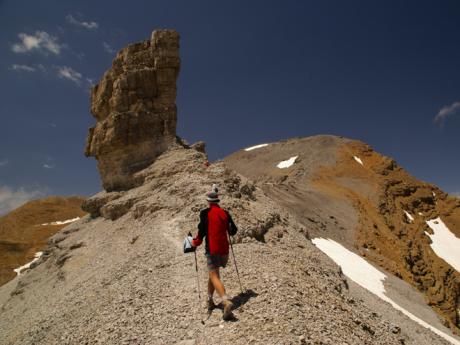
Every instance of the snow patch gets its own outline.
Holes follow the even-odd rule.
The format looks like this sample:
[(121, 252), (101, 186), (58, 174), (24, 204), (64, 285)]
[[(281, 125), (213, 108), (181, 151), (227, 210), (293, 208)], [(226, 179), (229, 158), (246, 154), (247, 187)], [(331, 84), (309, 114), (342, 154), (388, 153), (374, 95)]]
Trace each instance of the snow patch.
[(430, 245), (434, 252), (441, 258), (449, 264), (456, 270), (460, 273), (460, 239), (453, 234), (450, 230), (441, 219), (439, 216), (438, 218), (426, 221), (429, 227), (433, 230), (433, 234), (430, 234), (427, 232), (424, 233), (429, 236), (432, 242)]
[(359, 164), (364, 165), (362, 161), (359, 157), (355, 156), (353, 156), (356, 162), (357, 161)]
[(455, 345), (460, 345), (460, 341), (457, 340), (420, 319), (400, 306), (385, 294), (385, 288), (383, 283), (387, 276), (378, 270), (367, 262), (364, 258), (350, 251), (338, 243), (330, 239), (318, 238), (311, 240), (319, 249), (327, 255), (337, 264), (341, 267), (342, 271), (347, 277), (366, 289), (373, 293), (383, 300), (392, 305), (393, 307), (424, 327), (429, 329), (443, 338)]
[(243, 149), (246, 151), (250, 151), (260, 148), (268, 146), (270, 144), (264, 143), (266, 144), (261, 144), (250, 147)]
[(35, 258), (30, 262), (18, 268), (14, 269), (14, 273), (15, 272), (18, 274), (16, 275), (20, 275), (23, 270), (30, 268), (31, 264), (37, 261), (42, 256), (43, 252), (36, 252), (34, 256)]
[(360, 256), (350, 251), (338, 243), (330, 239), (318, 238), (311, 240), (315, 245), (341, 267), (344, 274), (361, 286), (380, 297), (384, 296), (385, 291), (383, 283), (386, 277), (386, 275), (379, 271)]
[(414, 220), (414, 218), (408, 211), (404, 210), (406, 216), (409, 222), (412, 223)]
[(51, 225), (62, 225), (74, 222), (80, 219), (80, 217), (77, 217), (75, 218), (62, 221), (57, 221), (49, 223), (45, 223), (41, 224), (42, 226)]
[(299, 156), (293, 156), (287, 160), (283, 161), (279, 163), (278, 163), (277, 167), (281, 169), (286, 168), (288, 168), (294, 164), (298, 157)]
[(423, 213), (422, 212), (418, 212), (418, 215), (423, 216)]

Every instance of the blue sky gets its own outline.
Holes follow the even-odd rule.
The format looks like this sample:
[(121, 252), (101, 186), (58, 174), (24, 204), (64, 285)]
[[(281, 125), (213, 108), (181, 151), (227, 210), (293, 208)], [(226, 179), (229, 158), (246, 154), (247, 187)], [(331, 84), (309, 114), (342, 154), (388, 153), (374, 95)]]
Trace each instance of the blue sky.
[(49, 194), (67, 195), (71, 194), (90, 195), (102, 189), (94, 158), (85, 158), (83, 152), (87, 129), (95, 123), (89, 111), (89, 88), (109, 67), (116, 52), (127, 44), (147, 39), (154, 28), (174, 28), (180, 32), (182, 65), (178, 85), (178, 134), (190, 142), (206, 140), (210, 159), (217, 159), (245, 146), (292, 137), (320, 134), (336, 134), (365, 141), (380, 152), (393, 157), (411, 173), (452, 193), (460, 192), (460, 6), (458, 1), (132, 1), (0, 1), (0, 117), (0, 213), (32, 197)]

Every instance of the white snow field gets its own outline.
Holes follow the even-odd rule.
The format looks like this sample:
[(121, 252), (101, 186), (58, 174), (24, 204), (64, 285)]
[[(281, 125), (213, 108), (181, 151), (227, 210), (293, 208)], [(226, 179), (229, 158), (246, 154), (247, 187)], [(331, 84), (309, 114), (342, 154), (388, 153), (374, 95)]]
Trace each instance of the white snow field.
[(18, 268), (14, 269), (14, 273), (15, 272), (18, 274), (16, 275), (20, 275), (22, 271), (29, 268), (31, 264), (38, 260), (41, 256), (42, 256), (43, 252), (36, 252), (34, 256), (35, 258), (30, 262)]
[(437, 255), (449, 264), (456, 270), (460, 273), (460, 238), (456, 237), (454, 233), (452, 233), (439, 216), (438, 218), (426, 221), (429, 227), (433, 230), (433, 234), (429, 234), (428, 232), (425, 232), (427, 236), (429, 236), (432, 242), (430, 246)]
[(263, 144), (261, 144), (250, 147), (243, 149), (246, 151), (250, 151), (260, 148), (268, 146), (270, 144), (265, 143)]
[(42, 226), (50, 225), (61, 225), (71, 223), (76, 221), (80, 219), (80, 217), (77, 217), (75, 218), (62, 221), (57, 221), (49, 223), (44, 223), (40, 225), (44, 225)]
[(408, 211), (404, 210), (406, 216), (409, 222), (412, 223), (414, 220), (414, 218)]
[(385, 301), (392, 305), (393, 307), (424, 327), (429, 329), (451, 343), (456, 345), (460, 345), (460, 342), (447, 334), (428, 324), (400, 306), (385, 294), (385, 288), (383, 283), (387, 276), (378, 270), (370, 264), (362, 257), (350, 251), (340, 244), (330, 239), (318, 238), (311, 240), (321, 251), (327, 255), (337, 264), (341, 267), (342, 271), (347, 277)]
[(278, 163), (277, 167), (281, 169), (288, 168), (294, 164), (298, 157), (299, 156), (293, 156), (287, 160), (283, 161), (279, 163)]
[(362, 161), (359, 157), (355, 156), (353, 156), (356, 162), (357, 161), (359, 164), (364, 165)]

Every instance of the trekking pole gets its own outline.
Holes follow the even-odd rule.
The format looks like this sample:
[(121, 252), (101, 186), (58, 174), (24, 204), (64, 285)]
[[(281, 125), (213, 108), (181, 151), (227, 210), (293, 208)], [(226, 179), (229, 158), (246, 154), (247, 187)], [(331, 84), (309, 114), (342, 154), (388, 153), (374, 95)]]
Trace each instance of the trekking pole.
[[(201, 291), (199, 280), (199, 275), (197, 257), (196, 250), (194, 250), (195, 269), (196, 273), (197, 285), (198, 298), (199, 302), (199, 316), (200, 320), (203, 325), (205, 324), (204, 320), (202, 316), (201, 306), (202, 306), (201, 294), (200, 290)], [(194, 248), (193, 247), (187, 236), (187, 240), (192, 248)], [(191, 233), (189, 232), (188, 236), (191, 237)]]
[(205, 324), (204, 320), (202, 316), (202, 309), (201, 311), (202, 304), (200, 288), (199, 277), (198, 267), (196, 251), (194, 251), (195, 265), (197, 281), (197, 285), (199, 301), (199, 315), (201, 323), (202, 324), (204, 325)]
[(229, 240), (230, 245), (233, 258), (236, 271), (240, 287), (242, 295), (244, 292), (243, 285), (242, 285), (238, 269), (235, 256), (234, 253), (232, 242), (232, 240), (230, 236), (230, 234), (228, 234)]
[(199, 300), (201, 306), (201, 294), (200, 290), (199, 275), (197, 262), (197, 258), (196, 251), (194, 253), (195, 263), (196, 273), (197, 281), (197, 285)]

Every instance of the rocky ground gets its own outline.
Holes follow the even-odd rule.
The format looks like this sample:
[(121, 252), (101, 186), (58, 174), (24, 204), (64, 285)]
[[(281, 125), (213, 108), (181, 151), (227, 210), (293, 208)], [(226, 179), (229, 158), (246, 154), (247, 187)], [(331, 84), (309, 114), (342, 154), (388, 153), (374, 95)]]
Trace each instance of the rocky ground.
[[(228, 170), (221, 162), (206, 168), (206, 155), (179, 145), (160, 156), (158, 160), (144, 172), (147, 182), (140, 187), (119, 194), (110, 201), (105, 192), (89, 200), (86, 207), (105, 215), (94, 217), (89, 216), (63, 229), (51, 239), (46, 254), (36, 267), (0, 288), (0, 327), (5, 344), (283, 344), (447, 344), (444, 340), (399, 314), (394, 318), (381, 312), (383, 303), (376, 298), (369, 304), (348, 290), (349, 284), (336, 265), (311, 244), (305, 228), (249, 181)], [(245, 294), (241, 294), (233, 263), (224, 271), (223, 278), (235, 302), (234, 321), (221, 322), (221, 310), (215, 310), (203, 325), (200, 321), (205, 315), (204, 301), (198, 300), (193, 254), (182, 254), (183, 235), (196, 227), (198, 211), (205, 206), (203, 195), (213, 182), (222, 185), (222, 206), (230, 210), (241, 229), (234, 247)], [(205, 263), (202, 248), (198, 254), (202, 299), (205, 294)]]

